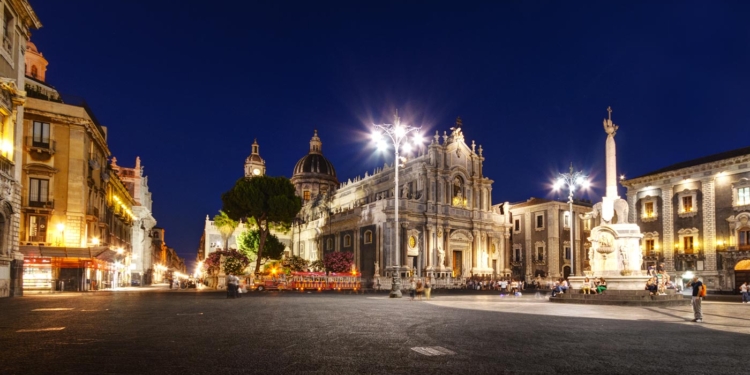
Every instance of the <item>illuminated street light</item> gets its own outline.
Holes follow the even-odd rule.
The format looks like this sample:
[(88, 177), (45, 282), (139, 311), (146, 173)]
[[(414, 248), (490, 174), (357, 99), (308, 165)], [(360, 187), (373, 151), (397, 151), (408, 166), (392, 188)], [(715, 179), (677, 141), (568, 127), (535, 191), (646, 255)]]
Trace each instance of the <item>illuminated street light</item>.
[[(395, 254), (395, 261), (391, 291), (389, 296), (392, 298), (401, 298), (400, 267), (400, 249), (399, 234), (400, 230), (399, 225), (399, 170), (402, 160), (399, 155), (400, 147), (407, 153), (411, 151), (413, 144), (418, 146), (421, 135), (417, 132), (422, 128), (401, 124), (400, 119), (396, 113), (394, 124), (390, 124), (374, 125), (375, 129), (373, 135), (377, 140), (378, 148), (383, 151), (386, 146), (386, 138), (382, 135), (386, 135), (391, 139), (394, 150), (395, 184), (394, 190), (395, 224), (395, 241), (396, 245)], [(416, 137), (410, 143), (406, 136), (415, 132)]]
[(571, 273), (570, 276), (575, 276), (574, 250), (575, 250), (573, 223), (574, 223), (573, 212), (573, 198), (575, 190), (579, 187), (584, 189), (588, 188), (590, 184), (587, 176), (582, 171), (574, 172), (573, 165), (571, 162), (569, 173), (560, 173), (553, 187), (555, 191), (560, 190), (567, 187), (569, 194), (568, 198), (569, 208), (570, 252)]

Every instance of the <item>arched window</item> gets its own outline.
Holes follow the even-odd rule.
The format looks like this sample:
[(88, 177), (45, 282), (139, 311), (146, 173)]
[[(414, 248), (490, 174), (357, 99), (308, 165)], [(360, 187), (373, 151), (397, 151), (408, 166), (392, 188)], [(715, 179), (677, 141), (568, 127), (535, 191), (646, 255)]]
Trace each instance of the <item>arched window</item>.
[(344, 238), (344, 247), (350, 247), (351, 245), (351, 236), (349, 235), (345, 235)]
[(37, 67), (34, 65), (32, 65), (31, 70), (31, 75), (33, 78), (37, 78), (38, 72)]
[(333, 241), (330, 237), (326, 242), (326, 250), (332, 250), (333, 248)]
[(364, 242), (365, 244), (369, 244), (372, 243), (372, 235), (373, 235), (372, 231), (368, 230), (364, 232)]
[(464, 193), (464, 182), (461, 176), (456, 176), (453, 181), (452, 186), (452, 206), (458, 206), (465, 207), (467, 203), (467, 200)]

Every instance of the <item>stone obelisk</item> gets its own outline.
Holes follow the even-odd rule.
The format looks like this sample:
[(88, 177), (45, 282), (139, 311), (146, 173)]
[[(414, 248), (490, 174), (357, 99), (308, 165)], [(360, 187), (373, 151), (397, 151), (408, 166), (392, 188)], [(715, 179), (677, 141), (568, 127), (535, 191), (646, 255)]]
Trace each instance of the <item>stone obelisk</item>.
[(614, 216), (614, 202), (619, 199), (617, 188), (616, 148), (614, 137), (618, 128), (612, 121), (611, 117), (612, 109), (608, 107), (609, 118), (603, 120), (604, 131), (608, 134), (606, 141), (606, 193), (602, 200), (601, 215), (605, 223), (611, 223)]

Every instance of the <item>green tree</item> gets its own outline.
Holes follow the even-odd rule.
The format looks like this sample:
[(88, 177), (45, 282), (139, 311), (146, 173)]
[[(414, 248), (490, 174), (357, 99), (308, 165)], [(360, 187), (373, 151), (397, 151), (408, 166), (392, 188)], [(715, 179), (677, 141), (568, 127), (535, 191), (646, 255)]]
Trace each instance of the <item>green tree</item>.
[(294, 187), (286, 177), (270, 177), (265, 175), (248, 178), (242, 178), (237, 181), (232, 189), (222, 195), (223, 211), (234, 220), (253, 218), (259, 230), (259, 241), (256, 262), (255, 273), (259, 272), (262, 261), (272, 226), (290, 228), (293, 220), (301, 208), (301, 200), (295, 193)]
[(213, 219), (214, 224), (220, 233), (225, 245), (223, 250), (229, 250), (229, 246), (228, 241), (231, 236), (239, 224), (237, 220), (234, 220), (228, 216), (225, 212), (220, 210), (218, 215), (215, 215)]
[[(251, 259), (258, 260), (258, 252), (260, 241), (260, 231), (257, 229), (251, 229), (246, 231), (238, 236), (238, 243), (239, 251)], [(263, 265), (270, 260), (279, 260), (282, 258), (285, 246), (274, 234), (269, 234), (266, 241), (265, 248), (260, 259), (260, 265)]]

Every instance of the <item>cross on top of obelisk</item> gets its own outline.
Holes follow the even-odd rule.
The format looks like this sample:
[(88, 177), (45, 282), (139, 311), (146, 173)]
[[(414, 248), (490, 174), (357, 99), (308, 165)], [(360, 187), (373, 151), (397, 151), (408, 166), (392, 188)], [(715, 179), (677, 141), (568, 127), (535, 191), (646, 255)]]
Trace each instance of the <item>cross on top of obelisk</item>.
[(609, 114), (609, 120), (611, 120), (611, 116), (612, 112), (611, 106), (608, 106), (607, 110)]

